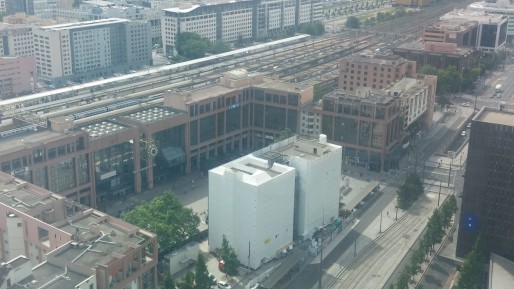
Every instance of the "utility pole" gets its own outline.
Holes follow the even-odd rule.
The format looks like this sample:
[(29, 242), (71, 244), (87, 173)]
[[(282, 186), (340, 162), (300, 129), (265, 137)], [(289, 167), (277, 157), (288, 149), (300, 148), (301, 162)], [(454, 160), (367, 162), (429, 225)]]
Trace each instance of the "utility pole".
[(356, 257), (357, 251), (357, 245), (356, 244), (357, 238), (354, 243), (354, 257)]
[[(450, 163), (450, 168), (448, 176), (448, 187), (450, 185), (450, 181), (452, 168), (452, 163)], [(452, 160), (453, 162), (453, 159)]]
[(319, 273), (318, 288), (321, 289), (322, 287), (322, 265), (323, 255), (324, 229), (324, 207), (323, 210), (323, 216), (321, 232), (320, 257), (319, 269)]
[(440, 204), (441, 186), (442, 188), (442, 180), (440, 180), (440, 183), (438, 197), (438, 208)]
[(380, 217), (380, 221), (379, 234), (383, 233), (382, 232), (381, 230), (382, 226), (382, 212), (381, 210)]
[(395, 206), (396, 210), (395, 221), (397, 221), (398, 211), (399, 207), (397, 206)]

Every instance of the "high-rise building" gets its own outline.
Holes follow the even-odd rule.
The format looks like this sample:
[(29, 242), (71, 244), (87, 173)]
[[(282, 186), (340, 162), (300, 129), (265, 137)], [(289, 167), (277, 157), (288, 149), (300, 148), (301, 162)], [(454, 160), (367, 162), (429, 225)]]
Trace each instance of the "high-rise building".
[(293, 241), (293, 224), (295, 185), (295, 169), (291, 167), (249, 155), (243, 157), (215, 168), (209, 171), (209, 250), (221, 249), (223, 237), (227, 239), (239, 257), (241, 263), (253, 269), (260, 267), (262, 263), (275, 258), (280, 251), (289, 246)]
[(488, 250), (512, 260), (514, 255), (514, 194), (514, 111), (510, 110), (485, 107), (472, 119), (464, 185), (462, 193), (462, 203), (456, 253), (460, 257), (465, 257), (472, 249), (477, 237), (481, 232)]
[(151, 65), (152, 61), (151, 52), (151, 30), (149, 22), (131, 21), (123, 19), (112, 18), (99, 20), (65, 24), (34, 28), (34, 46), (39, 79), (59, 85), (63, 85), (68, 81), (81, 82), (105, 76), (111, 75), (116, 72), (128, 71), (146, 65)]

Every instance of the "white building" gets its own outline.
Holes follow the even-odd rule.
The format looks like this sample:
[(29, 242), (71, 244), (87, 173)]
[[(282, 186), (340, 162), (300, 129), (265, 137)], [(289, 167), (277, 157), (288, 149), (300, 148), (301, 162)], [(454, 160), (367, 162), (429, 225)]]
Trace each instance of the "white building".
[(33, 30), (31, 26), (27, 25), (17, 25), (2, 23), (0, 23), (0, 56), (30, 56), (34, 55), (34, 51)]
[(118, 18), (132, 20), (141, 20), (150, 22), (152, 30), (152, 39), (157, 42), (161, 37), (161, 18), (164, 13), (162, 9), (155, 8), (155, 5), (151, 8), (130, 4), (118, 5), (112, 2), (106, 1), (85, 1), (80, 4), (78, 8), (61, 8), (55, 10), (55, 19), (59, 21), (65, 20), (71, 22), (75, 21), (94, 20), (113, 18)]
[(401, 108), (404, 122), (403, 129), (407, 129), (419, 118), (427, 111), (427, 104), (429, 92), (429, 87), (419, 80), (411, 78), (403, 78), (387, 90), (390, 94), (400, 96), (401, 100)]
[(149, 22), (131, 21), (123, 19), (112, 18), (99, 20), (64, 24), (34, 28), (34, 45), (37, 69), (40, 79), (57, 85), (61, 85), (68, 81), (81, 82), (96, 78), (110, 75), (114, 73), (134, 69), (146, 65), (151, 65), (151, 30)]
[(255, 152), (254, 155), (271, 161), (284, 162), (289, 166), (295, 168), (297, 180), (295, 190), (295, 235), (303, 239), (310, 239), (313, 233), (317, 230), (324, 224), (329, 224), (338, 219), (340, 179), (342, 156), (342, 147), (337, 145), (327, 143), (327, 137), (324, 135), (320, 135), (319, 139), (301, 139), (295, 136)]
[(233, 42), (240, 39), (263, 37), (273, 34), (283, 33), (285, 31), (292, 30), (300, 24), (315, 21), (322, 20), (323, 10), (323, 3), (319, 0), (302, 0), (298, 1), (288, 0), (241, 0), (237, 1), (223, 1), (210, 3), (192, 4), (181, 4), (177, 7), (164, 9), (164, 15), (161, 20), (162, 30), (162, 38), (165, 54), (174, 54), (176, 34), (183, 32), (194, 32), (212, 41), (221, 40), (228, 42)]
[(487, 12), (487, 13), (504, 15), (508, 17), (507, 33), (507, 37), (510, 39), (514, 37), (514, 4), (509, 1), (500, 0), (495, 3), (489, 2), (477, 2), (470, 4), (467, 8), (468, 10), (477, 11)]
[(488, 52), (497, 52), (505, 48), (507, 33), (507, 16), (479, 11), (465, 10), (454, 10), (440, 17), (441, 20), (457, 20), (461, 19), (464, 21), (474, 21), (478, 22), (478, 31), (476, 47), (477, 50)]
[(209, 171), (209, 247), (211, 251), (221, 248), (223, 236), (225, 236), (237, 254), (241, 263), (255, 269), (265, 262), (275, 257), (282, 250), (293, 242), (294, 191), (295, 183), (295, 169), (291, 167), (277, 163), (272, 163), (251, 155), (247, 155)]

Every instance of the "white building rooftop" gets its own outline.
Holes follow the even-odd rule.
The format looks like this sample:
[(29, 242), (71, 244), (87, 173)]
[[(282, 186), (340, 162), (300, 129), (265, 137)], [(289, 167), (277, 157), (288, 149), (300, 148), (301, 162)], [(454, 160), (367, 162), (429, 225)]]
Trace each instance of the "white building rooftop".
[(41, 29), (54, 31), (65, 30), (80, 28), (89, 27), (99, 26), (107, 24), (123, 23), (131, 21), (130, 20), (118, 18), (107, 18), (109, 19), (104, 19), (88, 21), (61, 24), (41, 27)]
[(284, 173), (294, 170), (294, 168), (288, 166), (258, 158), (252, 155), (248, 155), (220, 166), (211, 170), (211, 172), (222, 175), (229, 173), (236, 174), (241, 178), (242, 182), (248, 183), (256, 186), (271, 180), (276, 177)]

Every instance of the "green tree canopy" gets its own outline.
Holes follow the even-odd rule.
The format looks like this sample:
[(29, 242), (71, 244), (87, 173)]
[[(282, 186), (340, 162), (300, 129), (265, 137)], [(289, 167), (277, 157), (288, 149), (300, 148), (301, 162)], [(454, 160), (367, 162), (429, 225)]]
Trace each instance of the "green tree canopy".
[(177, 285), (178, 289), (195, 289), (195, 274), (192, 272), (187, 272), (183, 279)]
[(227, 52), (231, 50), (230, 44), (227, 43), (223, 41), (215, 41), (211, 46), (209, 50), (209, 52), (213, 54), (217, 54)]
[(195, 269), (195, 283), (196, 285), (195, 289), (211, 289), (211, 286), (215, 285), (213, 279), (209, 276), (209, 272), (208, 272), (205, 259), (201, 251), (198, 255), (196, 264)]
[(413, 202), (417, 200), (417, 198), (424, 192), (423, 184), (418, 174), (414, 173), (410, 173), (407, 177), (404, 182), (399, 188), (397, 192), (398, 200), (398, 207), (402, 209), (408, 209)]
[(354, 16), (349, 16), (346, 21), (345, 26), (346, 27), (352, 29), (356, 29), (360, 28), (360, 19)]
[(200, 222), (200, 217), (189, 208), (184, 208), (177, 198), (169, 191), (168, 191), (157, 197), (148, 203), (144, 202), (126, 214), (122, 216), (122, 219), (128, 222), (158, 235), (159, 249), (159, 253), (166, 253), (178, 248), (185, 243), (188, 239), (198, 235), (198, 226)]
[(231, 276), (234, 276), (238, 274), (238, 270), (239, 262), (238, 257), (234, 250), (230, 245), (228, 241), (225, 236), (226, 235), (223, 235), (222, 246), (220, 253), (222, 259), (225, 263), (224, 268), (224, 272)]

